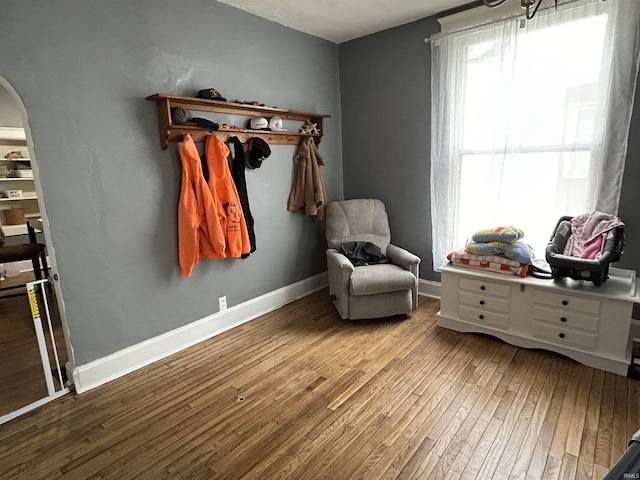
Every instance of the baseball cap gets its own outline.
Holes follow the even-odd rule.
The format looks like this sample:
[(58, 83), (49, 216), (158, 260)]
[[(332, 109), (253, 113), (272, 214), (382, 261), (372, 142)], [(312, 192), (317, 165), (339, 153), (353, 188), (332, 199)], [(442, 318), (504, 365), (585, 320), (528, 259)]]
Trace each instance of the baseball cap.
[(269, 124), (266, 118), (262, 117), (252, 117), (249, 122), (249, 128), (253, 130), (262, 130), (267, 129), (269, 128)]
[(226, 98), (223, 97), (221, 93), (214, 88), (207, 88), (209, 89), (205, 89), (199, 90), (199, 91), (197, 95), (198, 98), (209, 99), (213, 100), (226, 101)]
[(192, 117), (189, 111), (181, 107), (176, 107), (171, 110), (171, 116), (173, 124), (182, 125), (192, 125), (210, 129), (213, 130), (218, 130), (219, 124), (216, 123), (204, 118)]
[(285, 131), (287, 130), (283, 128), (283, 122), (281, 118), (277, 116), (273, 116), (269, 121), (268, 126), (271, 130), (276, 131)]
[(251, 137), (248, 142), (248, 148), (247, 163), (250, 168), (259, 168), (263, 160), (267, 158), (271, 153), (269, 145), (262, 139), (258, 137)]

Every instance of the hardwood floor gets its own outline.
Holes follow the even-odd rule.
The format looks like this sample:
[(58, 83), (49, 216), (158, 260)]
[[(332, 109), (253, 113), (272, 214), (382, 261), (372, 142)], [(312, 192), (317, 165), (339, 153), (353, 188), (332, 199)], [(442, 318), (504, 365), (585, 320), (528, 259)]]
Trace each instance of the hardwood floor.
[(418, 311), (409, 318), (399, 317), (379, 321), (341, 321), (325, 289), (159, 362), (81, 395), (69, 395), (0, 427), (0, 479), (318, 479), (487, 479), (492, 478), (601, 479), (624, 451), (629, 438), (640, 426), (640, 382), (580, 365), (574, 361), (547, 352), (520, 349), (485, 336), (458, 333), (434, 326), (439, 301), (421, 297)]
[[(47, 396), (47, 389), (44, 377), (41, 360), (28, 298), (26, 295), (6, 298), (6, 294), (14, 294), (21, 291), (12, 289), (0, 292), (0, 416), (9, 413)], [(47, 293), (52, 322), (61, 365), (67, 361), (66, 350), (55, 293)], [(10, 277), (2, 283), (2, 287), (21, 284), (34, 280), (33, 273), (26, 273), (15, 277)], [(43, 312), (43, 327), (48, 341), (48, 330), (45, 324), (46, 318)], [(54, 357), (50, 355), (51, 366), (55, 367)]]

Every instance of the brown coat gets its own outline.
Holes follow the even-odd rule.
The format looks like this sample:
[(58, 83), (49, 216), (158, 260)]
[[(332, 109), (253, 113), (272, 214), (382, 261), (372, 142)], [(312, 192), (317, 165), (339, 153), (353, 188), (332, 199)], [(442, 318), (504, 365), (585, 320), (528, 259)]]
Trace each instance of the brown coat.
[(294, 178), (289, 198), (288, 207), (288, 211), (300, 211), (308, 215), (316, 217), (319, 221), (324, 221), (325, 217), (326, 194), (322, 178), (319, 167), (325, 165), (324, 160), (320, 154), (315, 143), (311, 137), (302, 139), (298, 151), (294, 159)]

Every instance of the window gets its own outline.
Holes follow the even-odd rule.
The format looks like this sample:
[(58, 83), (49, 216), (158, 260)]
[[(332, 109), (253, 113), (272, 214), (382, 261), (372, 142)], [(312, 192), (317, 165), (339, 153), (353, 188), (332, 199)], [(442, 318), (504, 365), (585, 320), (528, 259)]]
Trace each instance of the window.
[[(545, 246), (559, 217), (598, 210), (616, 213), (623, 167), (633, 94), (637, 73), (637, 60), (631, 55), (637, 42), (637, 27), (620, 27), (622, 5), (637, 2), (592, 2), (585, 0), (560, 9), (539, 12), (533, 20), (523, 21), (521, 12), (517, 17), (445, 34), (432, 41), (432, 163), (431, 167), (434, 268), (441, 267), (449, 251), (462, 247), (475, 230), (513, 224), (524, 230), (526, 242), (533, 246), (537, 257), (543, 258)], [(626, 140), (612, 150), (609, 128)], [(621, 71), (628, 85), (620, 91), (612, 80)], [(622, 53), (613, 50), (624, 39), (628, 42), (631, 34), (632, 42)], [(638, 7), (627, 5), (637, 13), (629, 17), (637, 25)], [(613, 164), (610, 155), (621, 160)]]

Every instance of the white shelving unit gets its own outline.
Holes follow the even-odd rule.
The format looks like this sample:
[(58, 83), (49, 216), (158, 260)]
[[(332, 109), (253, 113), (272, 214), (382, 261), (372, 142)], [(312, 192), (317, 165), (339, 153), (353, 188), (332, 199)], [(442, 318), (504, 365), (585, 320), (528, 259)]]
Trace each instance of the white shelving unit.
[(10, 208), (22, 208), (25, 218), (35, 217), (39, 216), (38, 198), (33, 178), (17, 177), (13, 175), (19, 166), (30, 166), (30, 158), (20, 158), (8, 159), (4, 158), (6, 154), (12, 151), (22, 151), (27, 153), (26, 135), (23, 128), (15, 127), (0, 127), (0, 164), (1, 170), (7, 170), (9, 175), (5, 177), (0, 177), (0, 191), (17, 190), (23, 191), (21, 196), (10, 198), (0, 197), (0, 221), (7, 236), (26, 235), (27, 231), (26, 224), (20, 225), (6, 225), (1, 211)]

